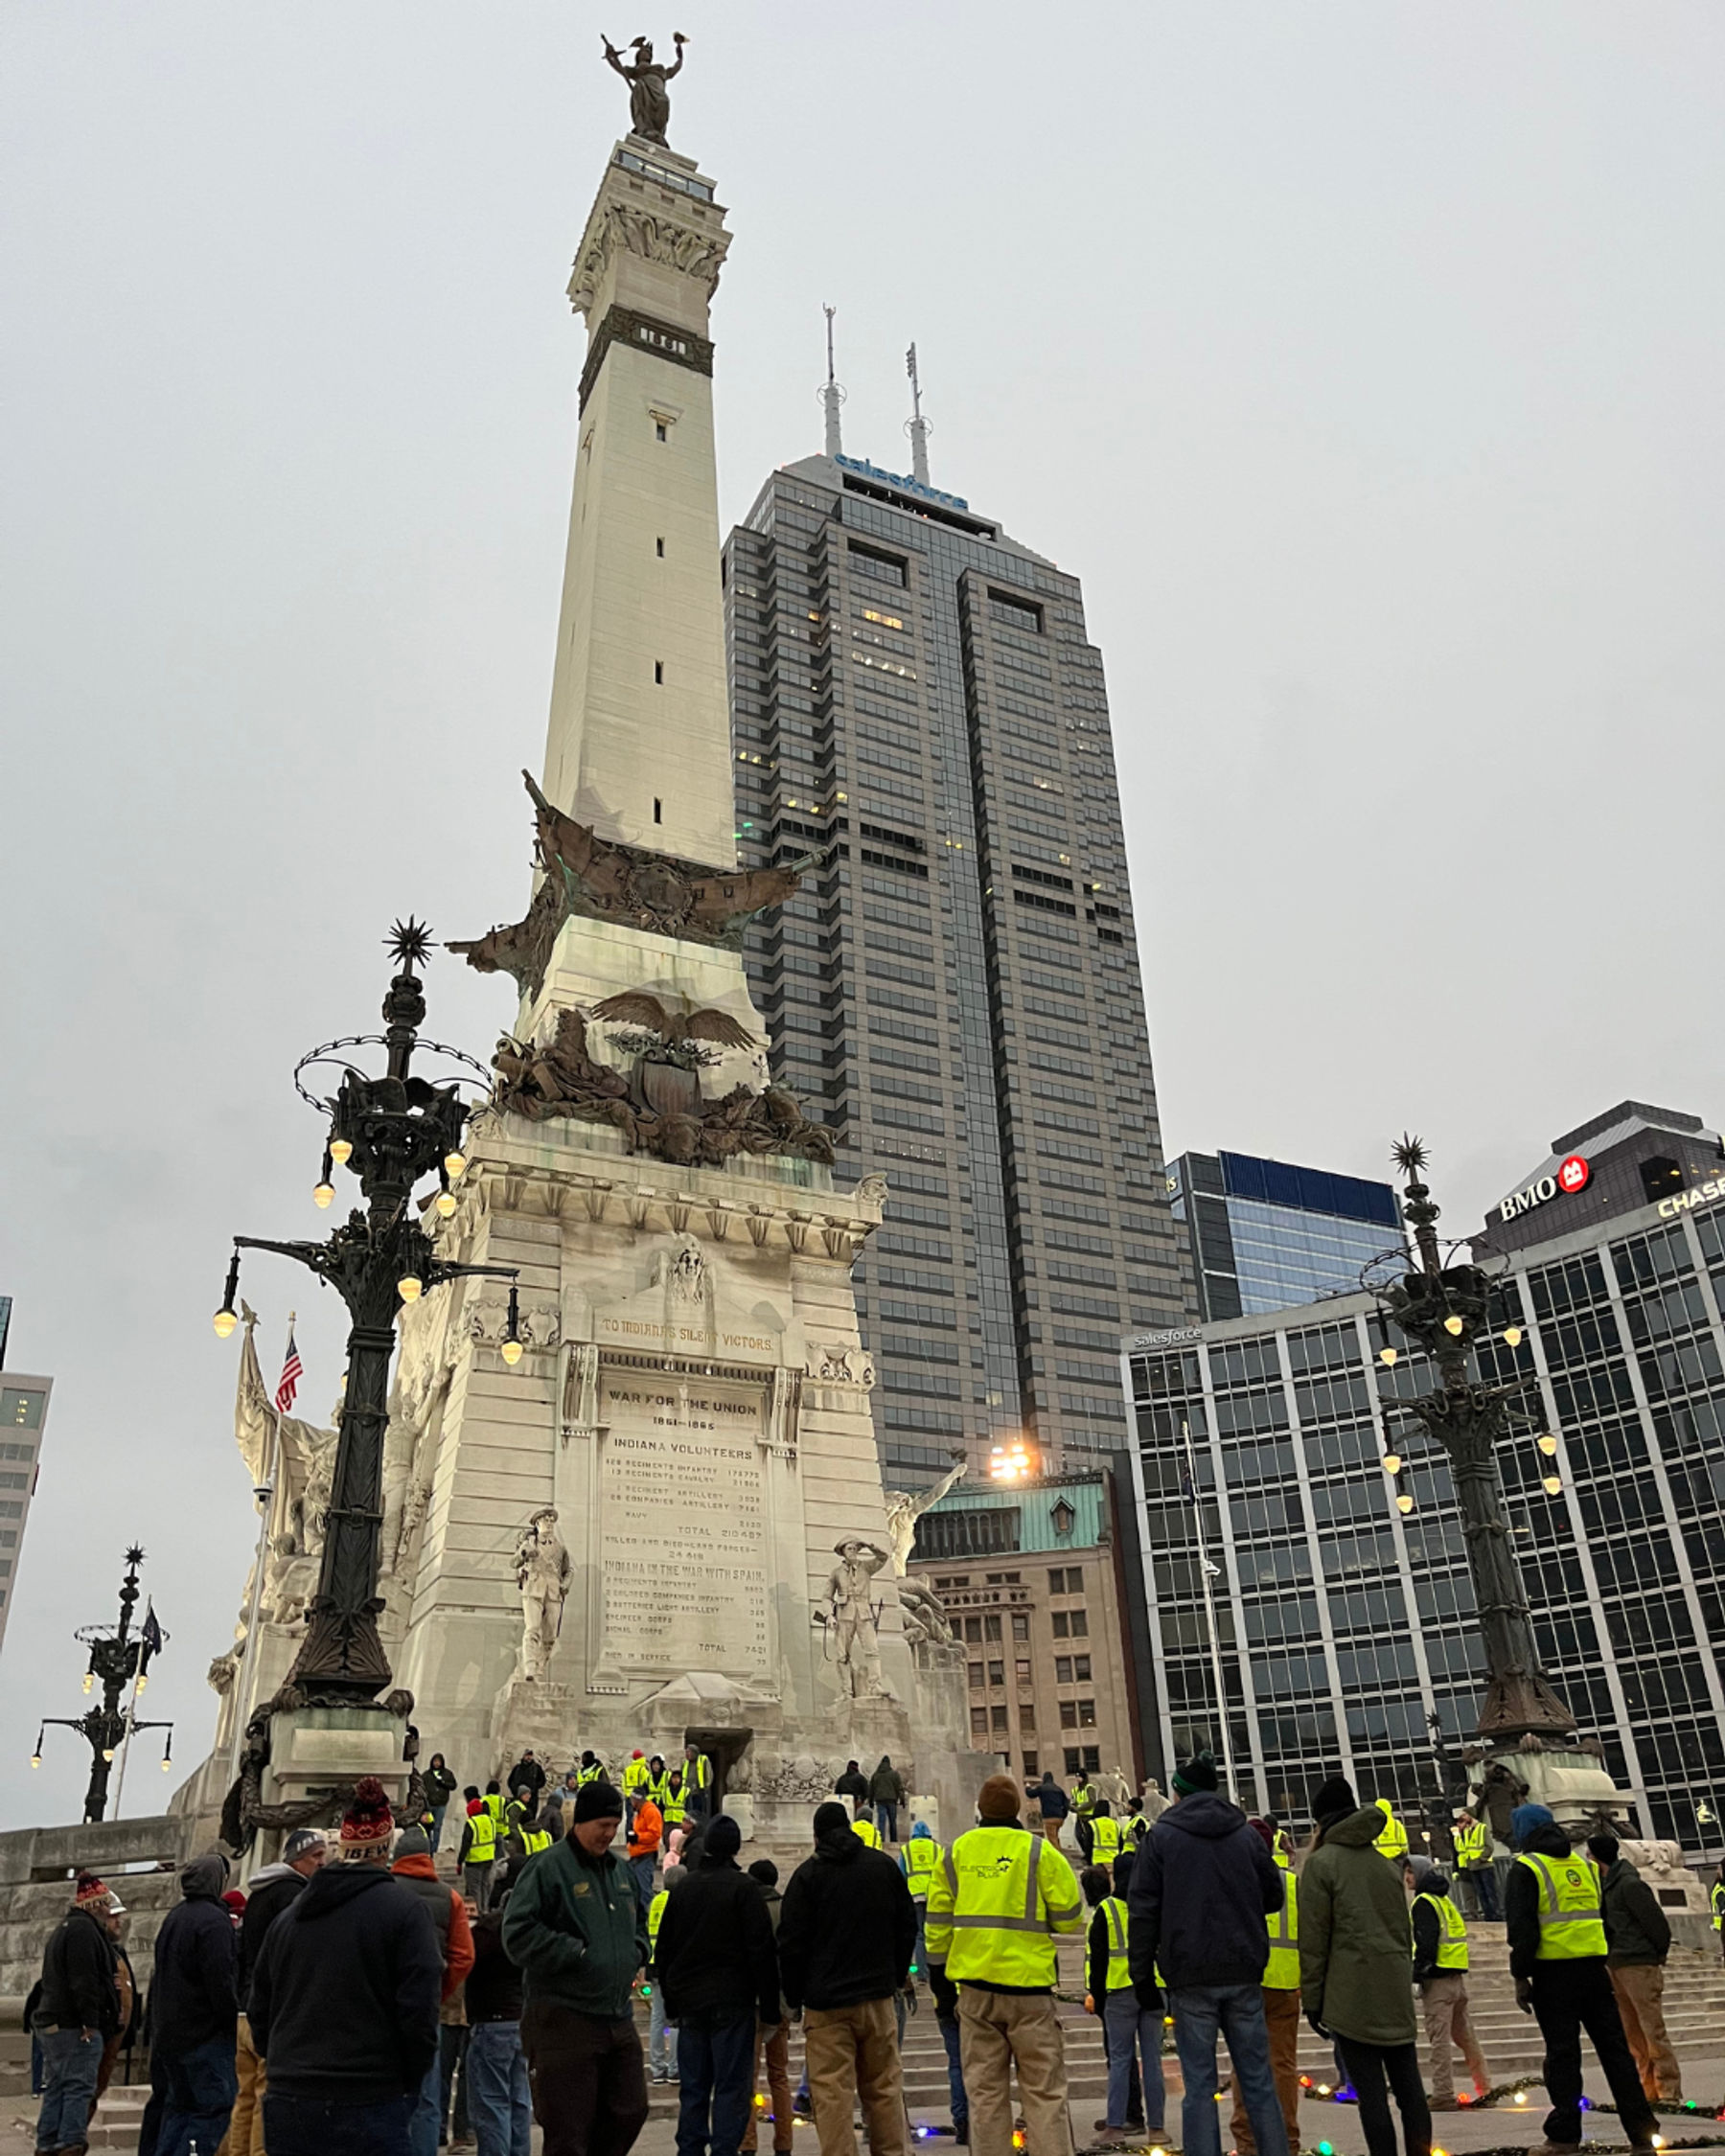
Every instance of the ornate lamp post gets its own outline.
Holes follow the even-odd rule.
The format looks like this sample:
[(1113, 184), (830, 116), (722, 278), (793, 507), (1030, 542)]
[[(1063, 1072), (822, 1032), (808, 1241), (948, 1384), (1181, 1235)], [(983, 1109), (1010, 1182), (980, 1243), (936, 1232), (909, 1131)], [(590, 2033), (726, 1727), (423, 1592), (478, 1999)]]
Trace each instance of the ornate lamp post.
[[(120, 1590), (119, 1624), (81, 1626), (74, 1637), (90, 1648), (84, 1691), (101, 1683), (102, 1700), (77, 1718), (45, 1718), (40, 1728), (31, 1765), (40, 1767), (46, 1727), (62, 1726), (79, 1731), (90, 1747), (93, 1761), (82, 1814), (86, 1823), (100, 1822), (105, 1817), (110, 1775), (116, 1753), (130, 1733), (141, 1729), (172, 1729), (172, 1722), (140, 1721), (119, 1703), (127, 1686), (135, 1687), (134, 1695), (143, 1691), (150, 1663), (167, 1640), (150, 1610), (138, 1633), (131, 1632), (131, 1621), (139, 1596), (138, 1571), (146, 1552), (135, 1545), (126, 1551), (126, 1570)], [(163, 1764), (171, 1764), (171, 1737)]]
[[(1472, 1264), (1444, 1263), (1435, 1227), (1440, 1213), (1420, 1175), (1428, 1158), (1420, 1141), (1408, 1135), (1393, 1150), (1392, 1158), (1405, 1174), (1404, 1211), (1415, 1236), (1416, 1263), (1377, 1291), (1390, 1321), (1432, 1359), (1440, 1380), (1437, 1389), (1395, 1405), (1417, 1420), (1448, 1456), (1460, 1502), (1468, 1561), (1486, 1654), (1486, 1686), (1477, 1735), (1497, 1744), (1526, 1736), (1574, 1740), (1576, 1720), (1539, 1670), (1529, 1603), (1504, 1514), (1496, 1447), (1515, 1420), (1531, 1421), (1510, 1404), (1520, 1385), (1482, 1385), (1468, 1376), (1469, 1345), (1487, 1330), (1492, 1276)], [(1396, 1352), (1391, 1347), (1382, 1358), (1392, 1365)]]
[[(365, 1204), (320, 1244), (237, 1236), (216, 1333), (225, 1339), (234, 1329), (241, 1249), (268, 1250), (294, 1259), (339, 1292), (351, 1314), (346, 1386), (317, 1590), (310, 1607), (308, 1631), (286, 1684), (306, 1705), (339, 1706), (372, 1703), (392, 1678), (378, 1628), (382, 1458), (397, 1317), (402, 1306), (442, 1282), (473, 1274), (511, 1280), (505, 1361), (519, 1361), (518, 1310), (515, 1268), (449, 1263), (438, 1258), (414, 1208), (414, 1189), (434, 1170), (441, 1180), (437, 1209), (446, 1216), (455, 1208), (451, 1186), (465, 1170), (462, 1143), (470, 1110), (458, 1092), (464, 1077), (437, 1086), (410, 1072), (418, 1045), (469, 1066), (487, 1084), (490, 1073), (459, 1050), (418, 1039), (426, 1007), (417, 971), (428, 958), (429, 930), (411, 919), (396, 925), (385, 944), (400, 965), (382, 1002), (385, 1035), (349, 1037), (310, 1052), (295, 1069), (295, 1086), (307, 1101), (330, 1116), (330, 1134), (315, 1202), (330, 1205), (335, 1165), (357, 1177)], [(301, 1083), (301, 1074), (318, 1063), (340, 1063), (343, 1074), (334, 1098), (319, 1099)], [(386, 1073), (370, 1078), (337, 1052), (365, 1044), (386, 1048)]]

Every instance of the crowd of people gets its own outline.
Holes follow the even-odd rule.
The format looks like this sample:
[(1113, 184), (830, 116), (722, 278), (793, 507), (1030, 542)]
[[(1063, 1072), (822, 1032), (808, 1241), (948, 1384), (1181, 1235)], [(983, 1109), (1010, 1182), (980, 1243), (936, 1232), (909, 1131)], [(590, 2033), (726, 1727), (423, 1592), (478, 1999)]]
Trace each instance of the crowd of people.
[[(678, 2086), (678, 2156), (742, 2156), (770, 2120), (774, 2156), (789, 2156), (794, 2117), (812, 2116), (822, 2156), (853, 2156), (859, 2106), (874, 2156), (906, 2156), (911, 2135), (902, 2060), (908, 2018), (930, 2005), (944, 2046), (954, 2139), (987, 2156), (1012, 2156), (1017, 2109), (1029, 2156), (1071, 2156), (1066, 2038), (1056, 1997), (1058, 1939), (1084, 1934), (1084, 2007), (1100, 2021), (1108, 2067), (1104, 2138), (1158, 2141), (1165, 2132), (1163, 2030), (1172, 2022), (1184, 2156), (1220, 2156), (1219, 2044), (1230, 2059), (1232, 2146), (1243, 2156), (1292, 2156), (1300, 2147), (1298, 2041), (1303, 2015), (1356, 2095), (1369, 2156), (1396, 2156), (1395, 2105), (1407, 2156), (1431, 2156), (1433, 2109), (1456, 2109), (1455, 2054), (1483, 2095), (1490, 2075), (1468, 2016), (1468, 1931), (1446, 1872), (1409, 1846), (1393, 1809), (1331, 1778), (1311, 1793), (1315, 1830), (1300, 1852), (1275, 1819), (1249, 1818), (1223, 1794), (1207, 1755), (1118, 1808), (1089, 1787), (989, 1778), (970, 1827), (945, 1847), (919, 1819), (900, 1840), (908, 1795), (889, 1758), (865, 1776), (854, 1760), (812, 1818), (810, 1849), (784, 1882), (770, 1859), (742, 1866), (742, 1827), (715, 1805), (713, 1761), (691, 1744), (676, 1768), (635, 1751), (616, 1778), (587, 1752), (554, 1789), (530, 1752), (502, 1779), (463, 1792), (456, 1888), (436, 1868), (458, 1781), (434, 1755), (420, 1818), (398, 1823), (380, 1782), (361, 1780), (334, 1837), (304, 1827), (238, 1892), (221, 1854), (195, 1858), (157, 1937), (144, 2022), (151, 2068), (139, 2156), (430, 2156), (449, 2143), (487, 2156), (526, 2156), (536, 2118), (546, 2156), (626, 2156), (648, 2117), (651, 2083)], [(1545, 2156), (1569, 2156), (1581, 2145), (1582, 2033), (1592, 2042), (1632, 2148), (1654, 2147), (1655, 2103), (1682, 2096), (1660, 1997), (1671, 1933), (1656, 1897), (1608, 1837), (1577, 1846), (1541, 1805), (1515, 1811), (1500, 1895), (1517, 2003), (1537, 2019), (1545, 2042)], [(37, 2156), (78, 2152), (138, 2006), (118, 1898), (101, 1879), (82, 1873), (26, 2009), (42, 2076)], [(803, 2025), (803, 2080), (792, 2092), (789, 2029)], [(1725, 1941), (1725, 1867), (1713, 1915)]]

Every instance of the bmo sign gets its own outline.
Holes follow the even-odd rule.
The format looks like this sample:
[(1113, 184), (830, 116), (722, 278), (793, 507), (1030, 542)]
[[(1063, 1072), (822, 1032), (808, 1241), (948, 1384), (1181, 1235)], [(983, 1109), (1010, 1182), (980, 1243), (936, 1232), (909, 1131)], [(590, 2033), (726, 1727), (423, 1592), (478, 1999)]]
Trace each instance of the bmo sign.
[(1506, 1223), (1562, 1195), (1575, 1195), (1585, 1187), (1591, 1177), (1590, 1164), (1582, 1155), (1573, 1154), (1562, 1160), (1554, 1174), (1543, 1177), (1505, 1200), (1498, 1209), (1501, 1222)]

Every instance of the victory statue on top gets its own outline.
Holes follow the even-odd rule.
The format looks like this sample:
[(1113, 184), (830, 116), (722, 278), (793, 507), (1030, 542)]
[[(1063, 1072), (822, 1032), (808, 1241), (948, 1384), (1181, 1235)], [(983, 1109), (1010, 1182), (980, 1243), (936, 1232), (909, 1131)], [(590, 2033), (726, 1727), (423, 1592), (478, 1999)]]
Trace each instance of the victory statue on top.
[(687, 41), (682, 33), (673, 34), (678, 57), (669, 68), (655, 60), (653, 44), (643, 36), (632, 40), (632, 62), (625, 62), (619, 51), (602, 34), (602, 43), (608, 64), (631, 84), (631, 133), (645, 141), (666, 148), (670, 107), (667, 83), (683, 66), (683, 48)]

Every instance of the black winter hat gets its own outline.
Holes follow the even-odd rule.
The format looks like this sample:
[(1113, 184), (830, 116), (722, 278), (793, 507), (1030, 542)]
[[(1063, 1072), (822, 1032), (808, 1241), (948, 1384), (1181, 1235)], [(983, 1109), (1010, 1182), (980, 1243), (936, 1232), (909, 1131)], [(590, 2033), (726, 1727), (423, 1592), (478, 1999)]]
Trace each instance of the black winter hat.
[(742, 1836), (737, 1821), (729, 1815), (720, 1814), (708, 1824), (703, 1843), (705, 1854), (733, 1857), (740, 1851)]
[(1327, 1817), (1336, 1817), (1355, 1812), (1360, 1808), (1354, 1792), (1348, 1781), (1341, 1776), (1334, 1776), (1315, 1787), (1310, 1797), (1310, 1808), (1314, 1819), (1321, 1821)]
[(851, 1818), (847, 1807), (840, 1802), (829, 1800), (821, 1803), (816, 1810), (813, 1820), (813, 1833), (817, 1840), (841, 1828), (848, 1831), (851, 1825)]
[(621, 1819), (625, 1807), (617, 1791), (603, 1778), (586, 1782), (578, 1792), (573, 1809), (573, 1817), (576, 1823), (604, 1819)]

